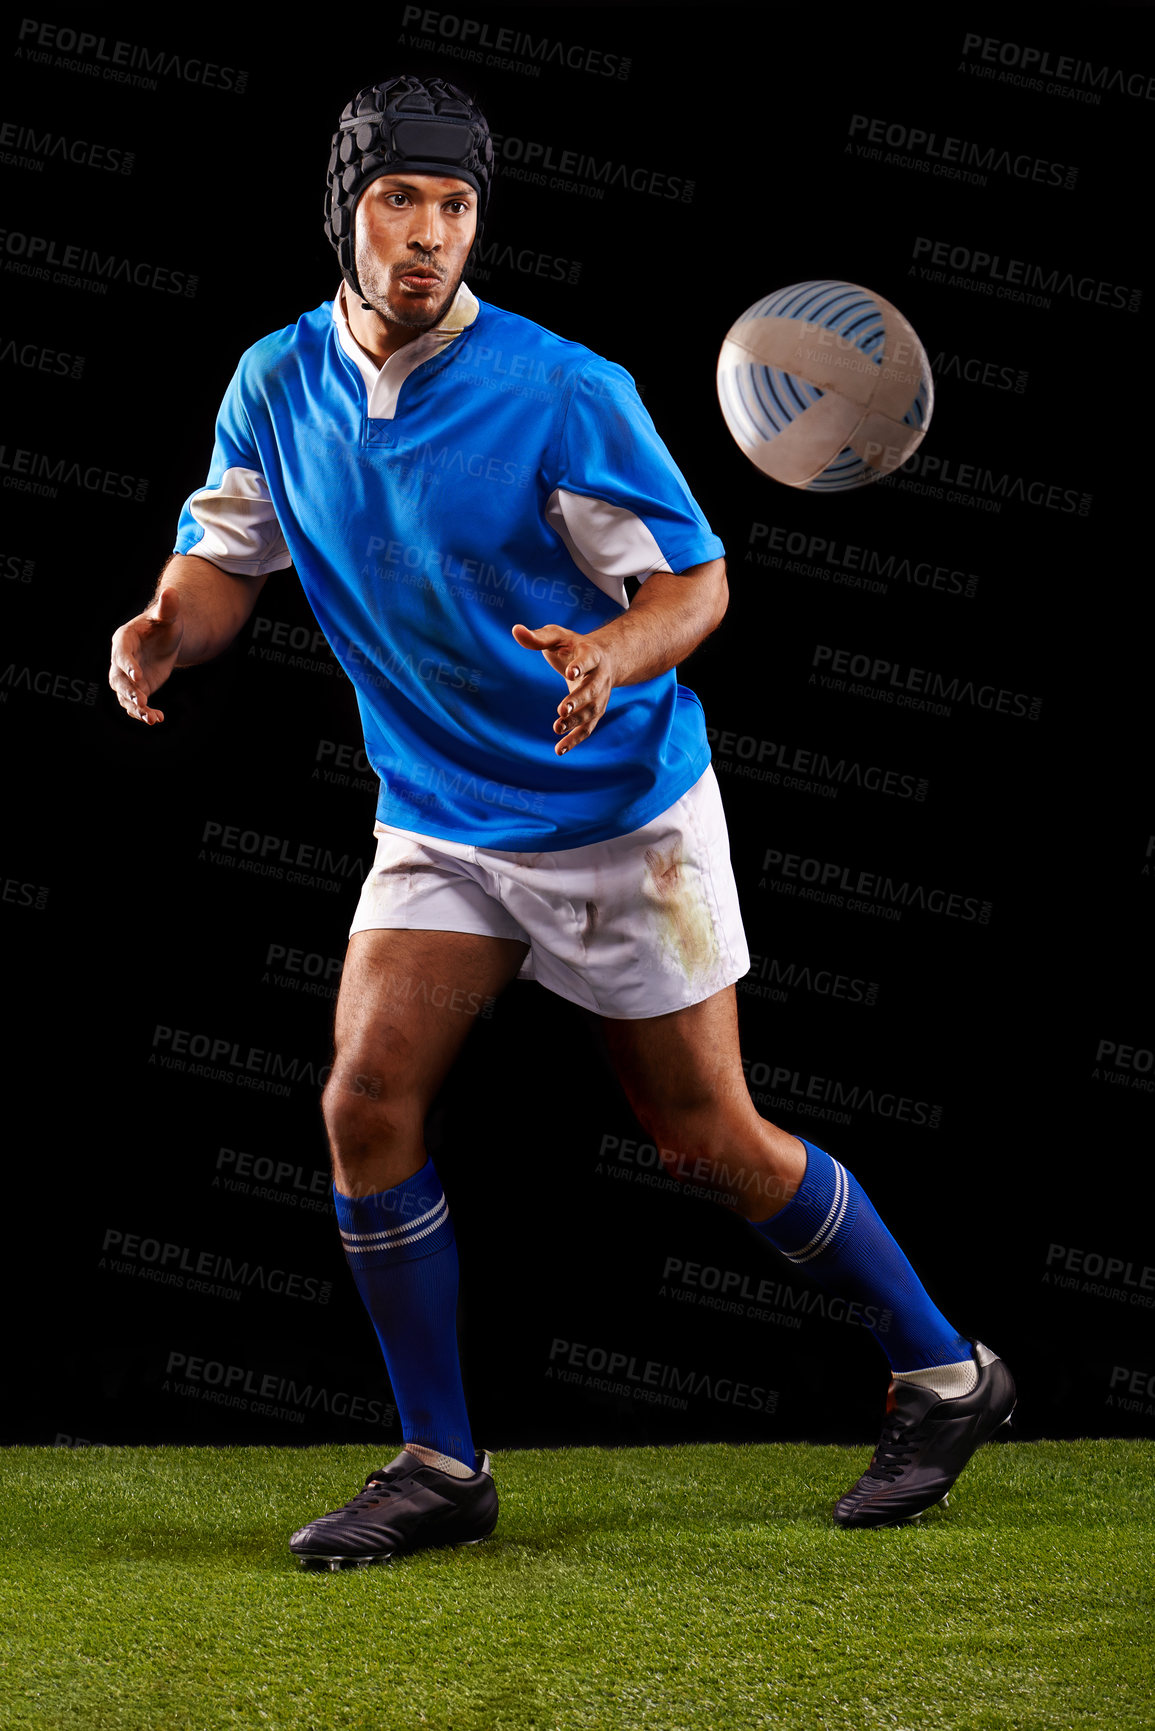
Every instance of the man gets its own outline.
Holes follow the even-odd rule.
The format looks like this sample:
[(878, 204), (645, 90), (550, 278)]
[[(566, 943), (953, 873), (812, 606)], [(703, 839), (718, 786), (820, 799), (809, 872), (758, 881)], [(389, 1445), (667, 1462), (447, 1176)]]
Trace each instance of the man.
[[(624, 371), (584, 348), (474, 298), (463, 276), (489, 197), (493, 155), (486, 120), (468, 96), (439, 79), (396, 78), (361, 91), (344, 111), (331, 155), (325, 224), (345, 279), (335, 299), (246, 352), (222, 404), (209, 482), (190, 497), (153, 605), (114, 636), (110, 682), (127, 712), (151, 727), (164, 719), (151, 702), (172, 670), (216, 655), (242, 628), (268, 575), (293, 563), (327, 638), (356, 688), (369, 757), (381, 779), (377, 855), (353, 923), (336, 1014), (335, 1059), (323, 1100), (343, 1248), (381, 1343), (403, 1428), (404, 1451), (344, 1506), (295, 1533), (290, 1546), (306, 1565), (335, 1568), (489, 1535), (498, 1515), (489, 1460), (473, 1448), (456, 1343), (457, 1253), (445, 1199), (423, 1143), (423, 1122), (471, 1023), (459, 1006), (494, 996), (519, 973), (601, 1016), (611, 1057), (637, 1115), (661, 1149), (710, 1161), (719, 1194), (770, 1243), (833, 1291), (894, 1314), (883, 1343), (893, 1371), (888, 1418), (870, 1468), (834, 1509), (842, 1526), (891, 1525), (940, 1501), (977, 1446), (1011, 1414), (1014, 1383), (994, 1353), (960, 1335), (935, 1307), (853, 1177), (825, 1152), (761, 1119), (747, 1094), (740, 1063), (734, 985), (749, 963), (700, 706), (673, 669), (720, 622), (727, 602), (723, 554)], [(522, 622), (527, 599), (543, 602), (536, 628)]]

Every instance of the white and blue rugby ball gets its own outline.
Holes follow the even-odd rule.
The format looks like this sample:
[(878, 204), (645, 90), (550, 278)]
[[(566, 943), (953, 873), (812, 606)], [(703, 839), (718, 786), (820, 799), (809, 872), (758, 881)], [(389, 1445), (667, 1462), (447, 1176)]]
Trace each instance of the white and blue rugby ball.
[(929, 425), (933, 407), (933, 382), (927, 356), (915, 331), (891, 303), (864, 287), (839, 281), (810, 281), (779, 290), (752, 305), (731, 327), (718, 354), (717, 387), (722, 414), (736, 443), (763, 473), (789, 486), (827, 492), (857, 488), (899, 468), (919, 445)]

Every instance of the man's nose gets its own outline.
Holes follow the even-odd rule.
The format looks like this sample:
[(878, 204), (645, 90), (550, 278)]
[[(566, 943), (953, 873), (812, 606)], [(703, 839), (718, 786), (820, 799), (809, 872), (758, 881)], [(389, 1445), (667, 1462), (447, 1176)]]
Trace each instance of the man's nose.
[(408, 244), (412, 247), (429, 252), (438, 250), (442, 243), (441, 227), (435, 212), (417, 212), (412, 223), (408, 240)]

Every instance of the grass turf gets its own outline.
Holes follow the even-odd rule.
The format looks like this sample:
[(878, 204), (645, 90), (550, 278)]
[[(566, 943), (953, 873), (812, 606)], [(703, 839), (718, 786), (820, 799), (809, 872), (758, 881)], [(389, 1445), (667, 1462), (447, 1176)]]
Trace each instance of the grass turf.
[(5, 1551), (0, 1590), (0, 1725), (42, 1728), (214, 1731), (219, 1727), (584, 1731), (780, 1728), (784, 1731), (1021, 1731), (1150, 1726), (1152, 1472), (1155, 1444), (1141, 1440), (1014, 1444), (981, 1450), (943, 1510), (904, 1530), (849, 1534), (831, 1527), (828, 1508), (864, 1464), (864, 1450), (789, 1445), (507, 1453), (494, 1461), (503, 1515), (489, 1543), (339, 1575), (300, 1572), (286, 1554), (288, 1532), (358, 1489), (368, 1465), (362, 1448), (0, 1450), (0, 1493)]

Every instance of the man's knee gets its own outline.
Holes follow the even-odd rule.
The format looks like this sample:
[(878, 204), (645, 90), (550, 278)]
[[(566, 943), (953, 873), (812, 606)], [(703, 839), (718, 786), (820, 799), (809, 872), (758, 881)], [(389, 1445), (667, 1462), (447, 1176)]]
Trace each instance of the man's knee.
[(419, 1101), (405, 1099), (386, 1077), (371, 1067), (337, 1061), (334, 1065), (322, 1095), (322, 1111), (326, 1129), (335, 1158), (356, 1159), (382, 1151), (400, 1140), (410, 1139), (414, 1131), (420, 1136), (423, 1117)]
[(634, 1103), (636, 1115), (664, 1158), (668, 1155), (671, 1162), (680, 1155), (684, 1158), (703, 1154), (716, 1144), (721, 1118), (713, 1100), (673, 1102), (663, 1101), (638, 1101)]

